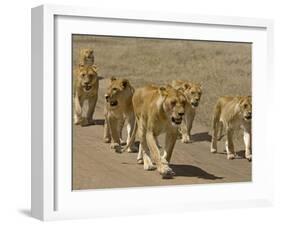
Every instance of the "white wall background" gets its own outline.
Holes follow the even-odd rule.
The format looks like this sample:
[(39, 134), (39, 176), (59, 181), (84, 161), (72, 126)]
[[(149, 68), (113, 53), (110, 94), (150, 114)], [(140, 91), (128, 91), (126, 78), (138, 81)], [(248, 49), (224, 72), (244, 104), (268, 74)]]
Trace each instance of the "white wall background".
[(0, 225), (37, 225), (42, 223), (29, 216), (30, 200), (30, 82), (30, 8), (45, 3), (49, 3), (92, 6), (90, 7), (125, 9), (162, 11), (214, 15), (225, 15), (251, 17), (271, 18), (275, 20), (274, 48), (275, 52), (275, 106), (272, 106), (272, 116), (270, 120), (273, 124), (272, 129), (271, 143), (275, 153), (275, 173), (274, 171), (276, 201), (275, 206), (271, 208), (202, 211), (163, 215), (138, 216), (88, 220), (52, 222), (47, 224), (60, 225), (141, 225), (147, 224), (178, 225), (238, 225), (255, 224), (280, 225), (281, 221), (280, 215), (281, 211), (281, 154), (278, 145), (280, 132), (279, 128), (281, 115), (281, 78), (281, 71), (279, 66), (281, 61), (281, 17), (279, 1), (269, 0), (254, 1), (238, 0), (225, 1), (221, 0), (204, 1), (200, 0), (175, 0), (171, 1), (151, 0), (82, 0), (78, 2), (73, 0), (57, 0), (52, 2), (48, 0), (10, 0), (1, 2), (0, 25), (1, 30), (0, 41), (0, 99), (1, 103), (0, 118), (0, 204)]

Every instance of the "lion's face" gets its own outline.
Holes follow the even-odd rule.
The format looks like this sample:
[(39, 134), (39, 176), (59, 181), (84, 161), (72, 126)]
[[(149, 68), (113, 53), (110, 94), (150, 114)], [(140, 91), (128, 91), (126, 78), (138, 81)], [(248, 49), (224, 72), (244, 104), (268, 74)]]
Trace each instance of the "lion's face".
[(107, 89), (107, 91), (105, 95), (105, 98), (106, 102), (111, 109), (117, 107), (125, 101), (125, 98), (127, 98), (129, 94), (130, 90), (130, 85), (128, 80), (126, 79), (117, 79), (114, 77), (113, 76), (110, 80), (110, 84)]
[(94, 84), (95, 84), (98, 78), (97, 77), (96, 67), (95, 66), (91, 66), (87, 67), (82, 65), (79, 66), (78, 80), (79, 84), (82, 88), (84, 92), (90, 92), (94, 88)]
[(188, 84), (185, 92), (186, 96), (189, 100), (192, 106), (193, 107), (195, 108), (199, 106), (200, 100), (202, 94), (202, 90), (201, 85), (195, 84)]
[(94, 51), (92, 50), (94, 49), (86, 48), (84, 49), (83, 50), (82, 48), (81, 53), (85, 60), (89, 60), (93, 58)]
[(246, 121), (250, 121), (252, 118), (252, 100), (251, 96), (246, 96), (248, 97), (245, 97), (241, 100), (239, 104), (241, 112), (243, 116), (243, 119)]
[(165, 96), (165, 99), (163, 103), (163, 108), (166, 114), (171, 121), (171, 124), (174, 126), (179, 126), (182, 122), (183, 117), (185, 113), (185, 108), (186, 100), (183, 94), (179, 91), (173, 88), (167, 88), (161, 87), (159, 88), (162, 96)]

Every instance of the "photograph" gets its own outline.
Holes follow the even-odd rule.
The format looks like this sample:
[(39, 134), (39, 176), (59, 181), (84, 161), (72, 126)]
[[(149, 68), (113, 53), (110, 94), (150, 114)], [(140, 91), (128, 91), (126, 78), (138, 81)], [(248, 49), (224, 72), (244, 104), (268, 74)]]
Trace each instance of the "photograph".
[(72, 190), (106, 189), (157, 186), (213, 184), (214, 183), (243, 183), (252, 181), (252, 151), (251, 147), (252, 95), (252, 42), (237, 42), (139, 37), (108, 36), (81, 34), (72, 34), (72, 184)]

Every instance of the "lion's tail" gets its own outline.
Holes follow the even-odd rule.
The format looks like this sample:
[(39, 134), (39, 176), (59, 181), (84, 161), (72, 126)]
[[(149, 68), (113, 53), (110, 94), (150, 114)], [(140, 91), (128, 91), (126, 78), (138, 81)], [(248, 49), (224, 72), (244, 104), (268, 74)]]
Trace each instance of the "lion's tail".
[(129, 141), (126, 145), (122, 151), (123, 152), (127, 151), (128, 148), (131, 147), (135, 140), (136, 135), (138, 127), (136, 118), (135, 117), (134, 128), (132, 134)]

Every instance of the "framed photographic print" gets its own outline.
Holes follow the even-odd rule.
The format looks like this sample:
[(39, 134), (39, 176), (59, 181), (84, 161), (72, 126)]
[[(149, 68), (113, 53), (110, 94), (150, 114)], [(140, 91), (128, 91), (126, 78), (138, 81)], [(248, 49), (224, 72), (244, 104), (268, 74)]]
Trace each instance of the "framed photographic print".
[(272, 178), (268, 176), (272, 170), (272, 152), (265, 136), (267, 115), (265, 90), (269, 91), (272, 80), (272, 21), (261, 19), (173, 14), (172, 13), (130, 12), (73, 7), (46, 5), (32, 9), (32, 216), (43, 220), (169, 212), (197, 209), (220, 208), (270, 205), (273, 201), (272, 188)]

